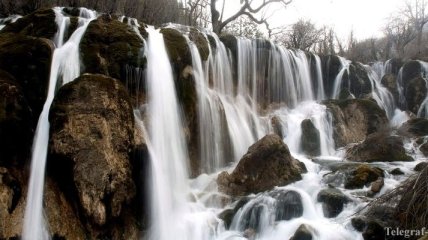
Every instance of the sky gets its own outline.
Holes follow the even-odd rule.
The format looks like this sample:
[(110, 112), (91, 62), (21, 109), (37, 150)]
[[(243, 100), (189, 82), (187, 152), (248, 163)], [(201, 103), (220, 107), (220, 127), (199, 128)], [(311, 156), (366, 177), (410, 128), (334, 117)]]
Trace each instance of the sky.
[[(392, 14), (403, 6), (405, 0), (293, 0), (291, 4), (284, 10), (278, 10), (278, 8), (271, 7), (270, 11), (277, 10), (274, 14), (270, 17), (269, 21), (272, 26), (288, 25), (293, 23), (300, 19), (310, 19), (319, 27), (326, 25), (334, 27), (337, 34), (342, 40), (346, 40), (353, 28), (356, 39), (361, 40), (372, 37), (378, 37), (382, 36), (382, 28), (386, 23), (386, 19)], [(231, 13), (239, 7), (239, 0), (226, 0), (226, 6), (225, 14)]]

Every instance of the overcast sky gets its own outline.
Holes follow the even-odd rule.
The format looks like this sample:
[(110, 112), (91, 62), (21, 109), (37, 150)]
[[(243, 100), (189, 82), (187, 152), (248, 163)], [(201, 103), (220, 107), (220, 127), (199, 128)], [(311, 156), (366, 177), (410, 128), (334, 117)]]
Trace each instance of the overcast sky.
[[(271, 25), (276, 25), (291, 24), (301, 18), (306, 19), (311, 19), (317, 26), (328, 25), (334, 27), (339, 37), (346, 40), (352, 28), (355, 34), (359, 40), (372, 37), (378, 37), (382, 35), (382, 28), (385, 24), (386, 20), (392, 13), (400, 8), (403, 4), (405, 0), (294, 0), (285, 10), (277, 11), (270, 19)], [(226, 0), (226, 12), (233, 12), (239, 5), (239, 0)]]

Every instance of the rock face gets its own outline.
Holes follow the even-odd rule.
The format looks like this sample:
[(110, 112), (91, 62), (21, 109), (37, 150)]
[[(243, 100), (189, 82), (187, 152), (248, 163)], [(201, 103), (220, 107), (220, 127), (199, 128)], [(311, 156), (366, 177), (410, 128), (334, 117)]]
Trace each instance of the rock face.
[(407, 161), (413, 161), (413, 158), (407, 155), (403, 146), (403, 141), (401, 137), (395, 136), (391, 136), (387, 133), (375, 133), (371, 134), (361, 143), (357, 145), (353, 146), (346, 151), (346, 156), (347, 160), (361, 162), (384, 162)]
[(301, 179), (301, 173), (306, 171), (304, 164), (295, 159), (291, 156), (287, 146), (283, 142), (278, 135), (272, 134), (264, 137), (253, 145), (249, 147), (248, 152), (242, 157), (234, 171), (230, 174), (225, 171), (219, 174), (217, 181), (219, 186), (219, 190), (226, 193), (234, 196), (245, 195), (251, 193), (257, 193), (271, 189), (275, 186), (281, 186), (286, 185)]
[(22, 87), (22, 89), (34, 116), (33, 123), (35, 124), (44, 104), (46, 97), (49, 78), (51, 61), (54, 48), (53, 43), (49, 40), (41, 38), (36, 38), (14, 33), (0, 33), (0, 68), (13, 76), (16, 80), (18, 85)]
[(0, 69), (0, 149), (0, 165), (4, 166), (13, 165), (17, 163), (22, 163), (25, 159), (31, 148), (33, 132), (31, 115), (31, 111), (25, 98), (21, 88), (16, 84), (16, 80), (10, 75)]
[(324, 215), (325, 217), (330, 218), (335, 217), (342, 212), (344, 205), (345, 204), (351, 201), (349, 198), (338, 189), (334, 188), (328, 188), (320, 191), (317, 196), (317, 201), (322, 203)]
[[(81, 41), (80, 50), (84, 68), (83, 72), (90, 73), (100, 73), (120, 80), (125, 84), (127, 78), (127, 65), (129, 72), (131, 68), (142, 67), (146, 64), (143, 58), (144, 49), (142, 40), (137, 35), (128, 25), (110, 17), (105, 15), (93, 21), (89, 25)], [(143, 92), (144, 89), (131, 89)], [(143, 87), (146, 83), (138, 83)], [(132, 82), (127, 85), (133, 87)], [(128, 79), (130, 82), (134, 79)]]
[(102, 225), (121, 214), (122, 207), (131, 201), (135, 195), (135, 187), (132, 177), (132, 169), (128, 158), (133, 144), (134, 119), (129, 96), (121, 83), (114, 79), (101, 75), (83, 75), (74, 81), (62, 87), (57, 94), (51, 109), (50, 117), (51, 129), (50, 148), (51, 156), (48, 163), (52, 173), (71, 195), (75, 194), (78, 202), (85, 215), (98, 225)]
[(320, 143), (320, 133), (319, 131), (314, 125), (310, 119), (306, 119), (302, 121), (301, 126), (302, 133), (301, 142), (302, 151), (306, 154), (312, 156), (317, 156), (321, 154)]
[(414, 118), (416, 119), (411, 119), (402, 125), (399, 130), (400, 134), (405, 135), (409, 135), (415, 137), (420, 137), (428, 135), (428, 120), (423, 118)]
[(344, 78), (343, 82), (342, 87), (348, 88), (350, 92), (356, 96), (358, 98), (360, 98), (372, 92), (372, 88), (370, 80), (366, 70), (365, 67), (358, 63), (353, 62), (349, 67), (349, 72), (347, 75), (347, 80), (345, 75)]
[(345, 146), (350, 143), (358, 142), (364, 140), (367, 135), (378, 131), (388, 126), (388, 120), (384, 111), (373, 101), (366, 99), (349, 99), (347, 100), (333, 100), (325, 101), (324, 103), (332, 114), (333, 122), (333, 136), (337, 148)]

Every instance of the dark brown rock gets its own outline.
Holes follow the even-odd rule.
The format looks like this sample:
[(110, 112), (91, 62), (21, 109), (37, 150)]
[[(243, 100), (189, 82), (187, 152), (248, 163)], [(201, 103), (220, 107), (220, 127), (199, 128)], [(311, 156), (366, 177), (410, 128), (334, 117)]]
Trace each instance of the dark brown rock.
[(328, 218), (336, 217), (341, 212), (342, 212), (344, 205), (345, 204), (351, 201), (345, 194), (338, 189), (334, 188), (328, 188), (320, 191), (317, 196), (317, 201), (322, 203), (324, 216)]
[(33, 122), (35, 127), (39, 115), (43, 107), (46, 97), (49, 79), (52, 56), (54, 49), (53, 43), (49, 40), (41, 38), (36, 38), (27, 36), (20, 34), (4, 33), (0, 35), (0, 68), (10, 74), (15, 78), (17, 83), (22, 89), (33, 114)]
[(397, 136), (390, 136), (389, 133), (381, 132), (371, 134), (361, 143), (353, 146), (346, 151), (346, 159), (351, 161), (364, 162), (384, 162), (407, 161), (413, 161), (414, 159), (406, 154), (403, 144), (402, 138)]
[(420, 76), (410, 80), (406, 85), (405, 89), (404, 90), (404, 95), (406, 99), (407, 106), (406, 109), (414, 113), (415, 114), (417, 114), (419, 109), (427, 94), (426, 80)]
[(10, 75), (0, 69), (0, 166), (16, 165), (18, 163), (23, 163), (27, 157), (31, 149), (31, 146), (33, 134), (31, 111), (25, 98), (22, 89), (17, 84), (15, 79)]
[(376, 193), (380, 192), (381, 189), (384, 185), (384, 179), (383, 177), (379, 177), (376, 181), (372, 182), (370, 190), (371, 192)]
[(70, 83), (63, 86), (56, 95), (50, 114), (51, 132), (50, 150), (52, 156), (49, 160), (53, 174), (65, 185), (72, 189), (70, 195), (75, 191), (76, 198), (85, 215), (98, 225), (103, 225), (110, 220), (120, 216), (122, 208), (134, 198), (136, 189), (132, 177), (132, 170), (129, 159), (129, 154), (134, 146), (134, 118), (129, 96), (121, 83), (117, 80), (101, 75), (83, 75)]
[(294, 234), (290, 239), (291, 240), (311, 240), (313, 239), (312, 235), (315, 230), (310, 226), (306, 224), (301, 224)]
[(264, 137), (253, 145), (249, 147), (248, 152), (242, 157), (234, 171), (230, 174), (226, 172), (220, 173), (217, 180), (219, 186), (219, 190), (226, 193), (234, 196), (245, 195), (251, 193), (257, 193), (271, 189), (276, 186), (283, 186), (302, 179), (301, 174), (306, 171), (303, 164), (291, 156), (287, 146), (278, 135), (272, 134)]
[(428, 135), (428, 119), (420, 118), (415, 118), (409, 120), (402, 125), (399, 129), (399, 133), (402, 135), (414, 137), (420, 137)]
[(387, 74), (383, 76), (381, 80), (382, 85), (386, 87), (391, 93), (393, 96), (396, 103), (400, 102), (399, 101), (399, 94), (397, 86), (397, 81), (396, 74)]
[(419, 163), (415, 166), (414, 171), (420, 172), (421, 171), (425, 169), (428, 164), (427, 162), (421, 162)]
[(349, 176), (347, 176), (344, 185), (346, 189), (355, 189), (362, 188), (370, 183), (375, 181), (380, 177), (384, 177), (384, 174), (382, 169), (376, 167), (372, 167), (368, 165), (364, 164), (362, 164), (355, 169), (350, 172)]
[(375, 102), (367, 99), (349, 99), (347, 100), (333, 100), (325, 101), (324, 103), (332, 114), (333, 122), (333, 137), (335, 141), (336, 147), (343, 147), (350, 143), (354, 143), (362, 141), (370, 134), (382, 130), (388, 126), (388, 120), (385, 111), (380, 108)]
[(302, 134), (301, 139), (301, 143), (302, 151), (306, 154), (312, 156), (317, 156), (321, 154), (320, 139), (320, 133), (318, 129), (314, 126), (313, 122), (309, 119), (306, 119), (302, 121), (301, 126)]

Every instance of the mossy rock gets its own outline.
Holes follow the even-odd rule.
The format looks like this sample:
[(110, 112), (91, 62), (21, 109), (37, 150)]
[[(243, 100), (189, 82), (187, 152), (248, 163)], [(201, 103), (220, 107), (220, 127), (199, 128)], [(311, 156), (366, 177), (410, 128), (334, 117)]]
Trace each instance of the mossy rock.
[(409, 120), (402, 125), (399, 130), (400, 133), (405, 135), (409, 135), (413, 136), (420, 137), (428, 135), (428, 119), (422, 118), (415, 118)]
[(382, 85), (386, 87), (391, 93), (393, 96), (396, 103), (400, 102), (399, 101), (399, 94), (397, 86), (397, 79), (396, 75), (392, 74), (387, 74), (383, 76), (381, 80)]
[(301, 127), (302, 134), (301, 139), (301, 144), (303, 152), (308, 155), (313, 156), (317, 156), (321, 154), (320, 139), (320, 133), (318, 129), (314, 126), (313, 122), (309, 119), (302, 120)]
[[(359, 98), (372, 92), (372, 85), (370, 80), (368, 76), (367, 70), (359, 63), (352, 63), (349, 67), (348, 81), (349, 85), (345, 87), (349, 88), (350, 92), (354, 94), (357, 98)], [(342, 82), (342, 87), (344, 87), (343, 85), (346, 81)]]
[(39, 115), (43, 107), (46, 97), (48, 86), (52, 56), (54, 49), (53, 43), (47, 39), (30, 37), (20, 34), (4, 33), (0, 35), (0, 68), (8, 72), (15, 78), (19, 86), (21, 86), (25, 96), (32, 111), (34, 119), (33, 120), (34, 124), (36, 123)]
[(417, 114), (419, 109), (427, 94), (426, 80), (423, 78), (419, 76), (409, 81), (404, 90), (404, 95), (406, 99), (407, 105), (407, 109), (414, 113), (415, 114)]
[(384, 174), (382, 169), (376, 167), (372, 167), (366, 164), (362, 164), (355, 169), (351, 171), (349, 175), (347, 176), (345, 180), (344, 187), (347, 189), (355, 189), (362, 188), (375, 181), (380, 177), (384, 177)]
[(36, 11), (19, 19), (15, 22), (7, 25), (1, 30), (1, 33), (17, 33), (33, 37), (41, 37), (49, 39), (53, 39), (57, 31), (57, 25), (55, 20), (56, 18), (55, 12), (51, 9), (40, 9)]
[(163, 28), (159, 31), (162, 33), (169, 57), (171, 62), (175, 65), (179, 65), (184, 66), (192, 64), (192, 60), (190, 50), (188, 46), (187, 42), (182, 33), (177, 30), (170, 28)]
[(327, 97), (332, 95), (334, 83), (337, 75), (340, 72), (341, 68), (341, 62), (339, 57), (335, 55), (324, 55), (320, 56), (322, 72), (323, 75), (324, 87)]
[(210, 53), (208, 40), (205, 37), (200, 31), (194, 28), (193, 27), (190, 31), (189, 35), (189, 39), (196, 44), (197, 47), (202, 60), (202, 61), (206, 61), (207, 60)]
[(411, 80), (420, 76), (422, 71), (421, 65), (419, 62), (419, 61), (414, 60), (410, 60), (403, 65), (402, 70), (402, 83), (404, 87), (405, 89)]
[[(118, 79), (126, 85), (126, 67), (143, 68), (145, 67), (146, 62), (143, 56), (143, 42), (131, 28), (126, 24), (114, 19), (107, 15), (103, 15), (90, 23), (84, 35), (80, 44), (80, 51), (83, 64), (83, 73), (100, 73)], [(146, 83), (139, 83), (144, 86)]]
[(19, 163), (21, 164), (25, 162), (30, 152), (33, 134), (32, 118), (31, 111), (25, 98), (22, 89), (17, 84), (15, 79), (9, 73), (0, 70), (0, 165), (5, 166), (15, 165)]

